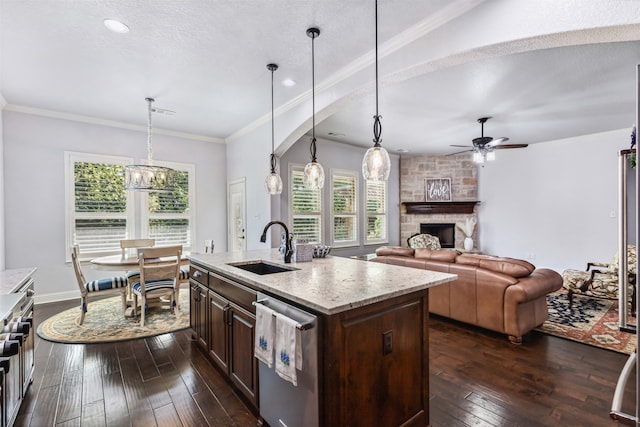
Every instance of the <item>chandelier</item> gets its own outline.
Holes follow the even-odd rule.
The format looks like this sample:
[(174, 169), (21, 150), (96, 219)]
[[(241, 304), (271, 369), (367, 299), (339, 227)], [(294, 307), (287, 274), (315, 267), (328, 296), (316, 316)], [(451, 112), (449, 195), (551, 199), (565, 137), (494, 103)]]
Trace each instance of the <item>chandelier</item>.
[(366, 180), (380, 181), (384, 181), (388, 180), (390, 169), (390, 158), (387, 150), (382, 147), (380, 138), (382, 129), (381, 120), (378, 110), (378, 9), (376, 0), (375, 5), (375, 79), (376, 89), (375, 93), (376, 103), (376, 113), (374, 117), (373, 131), (374, 135), (374, 146), (368, 149), (362, 161), (362, 171), (363, 175)]
[(152, 104), (155, 100), (152, 98), (145, 98), (148, 105), (148, 132), (147, 145), (148, 155), (146, 164), (125, 165), (125, 190), (150, 191), (161, 192), (170, 191), (170, 183), (174, 170), (167, 167), (153, 165), (152, 154)]

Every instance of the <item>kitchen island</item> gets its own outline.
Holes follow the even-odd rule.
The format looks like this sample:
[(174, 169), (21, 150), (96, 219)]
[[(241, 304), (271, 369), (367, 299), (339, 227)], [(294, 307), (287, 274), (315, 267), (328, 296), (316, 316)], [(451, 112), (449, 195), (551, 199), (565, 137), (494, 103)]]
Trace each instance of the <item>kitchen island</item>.
[[(259, 410), (260, 398), (257, 392), (257, 363), (253, 356), (253, 329), (255, 325), (255, 310), (253, 304), (259, 291), (313, 314), (317, 316), (318, 354), (319, 425), (341, 426), (400, 425), (427, 425), (429, 420), (428, 299), (428, 288), (457, 279), (454, 275), (337, 257), (315, 259), (311, 262), (284, 264), (276, 248), (258, 251), (212, 254), (191, 254), (191, 324), (194, 336), (215, 364), (223, 370), (245, 398)], [(238, 265), (255, 261), (279, 265), (292, 270), (262, 275), (243, 270)]]

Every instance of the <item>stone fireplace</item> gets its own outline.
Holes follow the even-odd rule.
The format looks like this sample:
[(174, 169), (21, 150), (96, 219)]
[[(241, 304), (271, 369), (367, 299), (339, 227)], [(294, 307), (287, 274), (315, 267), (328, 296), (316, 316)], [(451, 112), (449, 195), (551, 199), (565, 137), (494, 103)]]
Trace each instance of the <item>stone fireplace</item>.
[[(450, 234), (453, 227), (453, 246), (447, 247), (463, 248), (464, 234), (455, 227), (455, 223), (460, 222), (464, 223), (467, 218), (471, 216), (477, 217), (477, 167), (469, 153), (450, 156), (402, 156), (400, 160), (401, 175), (400, 180), (401, 217), (400, 232), (401, 245), (407, 246), (407, 239), (414, 234), (422, 232), (422, 224), (428, 224), (437, 227), (448, 228)], [(441, 202), (427, 203), (425, 193), (425, 178), (451, 178), (451, 184), (452, 202)], [(480, 247), (477, 232), (477, 225), (472, 237), (476, 243), (476, 248)], [(466, 202), (464, 207), (459, 206)]]

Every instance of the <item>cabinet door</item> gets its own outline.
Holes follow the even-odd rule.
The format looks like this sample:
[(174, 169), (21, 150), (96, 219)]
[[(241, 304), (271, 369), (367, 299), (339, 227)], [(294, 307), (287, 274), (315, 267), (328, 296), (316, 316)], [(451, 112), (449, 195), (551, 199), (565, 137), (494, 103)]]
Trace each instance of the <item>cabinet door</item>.
[(192, 331), (193, 337), (199, 344), (205, 348), (207, 348), (206, 339), (206, 313), (207, 295), (206, 288), (196, 283), (192, 283), (190, 287), (190, 324)]
[(230, 326), (230, 362), (229, 371), (231, 379), (235, 383), (245, 396), (255, 404), (257, 403), (257, 373), (258, 365), (257, 360), (254, 356), (254, 345), (255, 323), (256, 319), (253, 314), (233, 304), (229, 312)]
[(208, 339), (209, 343), (209, 354), (218, 365), (226, 371), (228, 371), (228, 331), (229, 301), (214, 292), (208, 291), (208, 310), (209, 318), (208, 325), (209, 335)]
[(207, 342), (207, 310), (206, 312), (207, 304), (207, 288), (201, 285), (198, 285), (197, 290), (198, 298), (196, 302), (196, 316), (197, 338), (199, 343), (202, 347), (206, 349), (208, 347)]

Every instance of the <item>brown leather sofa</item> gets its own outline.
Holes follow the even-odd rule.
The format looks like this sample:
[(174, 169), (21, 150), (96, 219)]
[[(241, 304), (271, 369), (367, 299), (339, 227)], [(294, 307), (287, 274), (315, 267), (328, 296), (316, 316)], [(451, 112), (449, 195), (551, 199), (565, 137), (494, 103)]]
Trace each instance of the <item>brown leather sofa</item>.
[(424, 248), (414, 249), (396, 246), (387, 246), (376, 249), (376, 256), (371, 261), (449, 273), (458, 275), (458, 279), (452, 282), (431, 288), (429, 292), (429, 312), (502, 333), (507, 334), (512, 343), (521, 344), (523, 335), (540, 325), (548, 318), (546, 295), (559, 289), (563, 282), (561, 275), (550, 269), (536, 268), (527, 261), (517, 259), (473, 254), (459, 254), (456, 250), (448, 249), (433, 250)]

